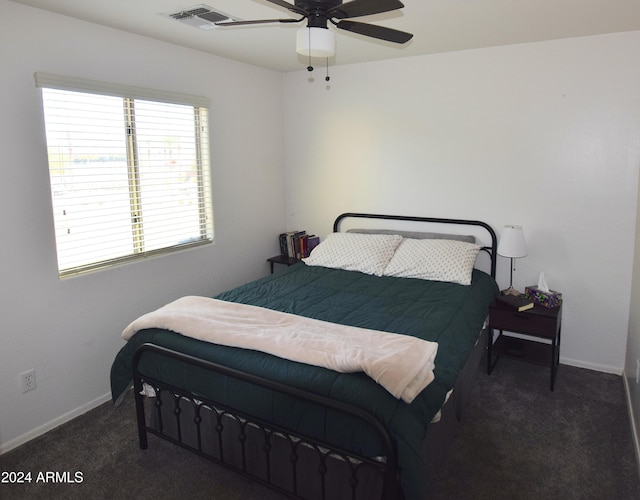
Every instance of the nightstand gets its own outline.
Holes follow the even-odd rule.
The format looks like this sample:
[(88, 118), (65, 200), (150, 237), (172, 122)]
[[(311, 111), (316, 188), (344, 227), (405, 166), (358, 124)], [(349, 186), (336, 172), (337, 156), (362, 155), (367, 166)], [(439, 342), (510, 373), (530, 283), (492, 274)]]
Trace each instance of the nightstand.
[(290, 257), (286, 255), (279, 255), (266, 259), (270, 264), (270, 271), (272, 275), (274, 272), (274, 264), (280, 264), (288, 266), (298, 263), (300, 260)]
[[(494, 302), (489, 311), (489, 328), (491, 333), (488, 337), (487, 350), (487, 372), (489, 376), (501, 356), (542, 365), (550, 367), (550, 391), (554, 389), (559, 360), (562, 305), (554, 308), (547, 308), (536, 305), (531, 309), (521, 312)], [(492, 342), (493, 330), (499, 330), (499, 336)], [(513, 332), (527, 337), (512, 336)]]

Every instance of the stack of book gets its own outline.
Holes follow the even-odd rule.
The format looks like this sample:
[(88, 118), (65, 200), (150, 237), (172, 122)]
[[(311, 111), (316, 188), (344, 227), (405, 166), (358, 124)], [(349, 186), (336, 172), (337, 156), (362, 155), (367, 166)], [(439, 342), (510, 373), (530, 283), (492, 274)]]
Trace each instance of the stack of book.
[(313, 249), (319, 244), (320, 240), (318, 236), (312, 234), (310, 235), (305, 232), (307, 231), (290, 231), (292, 232), (281, 233), (279, 236), (280, 250), (282, 255), (285, 255), (291, 258), (300, 259), (308, 257)]

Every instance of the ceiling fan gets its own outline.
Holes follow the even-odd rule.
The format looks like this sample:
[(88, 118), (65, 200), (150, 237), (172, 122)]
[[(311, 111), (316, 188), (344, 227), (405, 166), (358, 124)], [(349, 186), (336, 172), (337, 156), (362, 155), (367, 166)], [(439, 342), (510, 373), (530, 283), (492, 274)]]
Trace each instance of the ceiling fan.
[[(319, 36), (334, 36), (333, 32), (328, 31), (323, 34), (321, 30), (327, 30), (329, 21), (339, 29), (382, 40), (402, 44), (407, 42), (414, 36), (409, 33), (381, 26), (348, 20), (352, 18), (381, 13), (400, 9), (405, 6), (399, 0), (352, 0), (344, 3), (340, 0), (294, 0), (293, 4), (283, 0), (266, 0), (269, 2), (301, 16), (300, 18), (271, 19), (240, 21), (217, 22), (216, 26), (233, 26), (272, 23), (298, 23), (306, 19), (309, 36), (311, 38), (311, 32)], [(333, 54), (330, 47), (322, 51), (323, 42), (314, 42), (310, 40), (305, 53), (311, 56), (319, 55), (325, 58)], [(314, 45), (320, 47), (319, 53), (314, 53)], [(298, 45), (300, 49), (300, 35)]]

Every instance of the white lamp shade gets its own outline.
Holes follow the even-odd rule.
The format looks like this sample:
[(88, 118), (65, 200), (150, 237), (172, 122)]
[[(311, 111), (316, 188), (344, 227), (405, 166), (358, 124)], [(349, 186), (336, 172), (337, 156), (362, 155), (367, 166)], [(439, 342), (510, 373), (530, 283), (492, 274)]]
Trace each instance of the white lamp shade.
[(515, 258), (527, 257), (527, 249), (523, 230), (521, 226), (512, 225), (505, 226), (500, 239), (497, 250), (498, 254), (504, 257)]
[(304, 27), (297, 30), (296, 41), (296, 52), (306, 57), (322, 57), (324, 58), (331, 57), (335, 54), (336, 38), (335, 32), (326, 28), (310, 27)]

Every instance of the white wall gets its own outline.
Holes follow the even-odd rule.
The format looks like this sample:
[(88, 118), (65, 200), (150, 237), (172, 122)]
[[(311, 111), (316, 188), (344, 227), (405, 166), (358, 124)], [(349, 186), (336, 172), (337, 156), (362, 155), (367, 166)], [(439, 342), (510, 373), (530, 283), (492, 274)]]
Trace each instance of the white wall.
[[(490, 222), (499, 233), (504, 224), (523, 224), (530, 256), (518, 261), (513, 283), (518, 288), (537, 283), (538, 273), (545, 270), (550, 286), (565, 294), (561, 362), (621, 374), (625, 361), (640, 154), (640, 32), (626, 33), (440, 54), (331, 68), (331, 83), (327, 85), (320, 69), (311, 83), (307, 71), (285, 74), (285, 150), (288, 229), (300, 227), (322, 234), (330, 232), (332, 219), (343, 211), (367, 211), (410, 215), (476, 218)], [(508, 285), (508, 260), (498, 260), (499, 284)]]
[[(123, 342), (118, 336), (126, 324), (141, 314), (185, 294), (210, 295), (268, 273), (266, 258), (278, 252), (277, 235), (285, 225), (281, 74), (238, 63), (0, 0), (0, 142), (2, 151), (0, 193), (0, 240), (0, 453), (102, 401), (109, 392), (109, 366)], [(39, 91), (34, 86), (33, 72), (48, 72), (211, 97), (211, 148), (215, 230), (215, 245), (62, 281), (57, 276), (45, 143)], [(19, 388), (19, 373), (32, 368), (37, 370), (37, 390), (22, 395)]]

